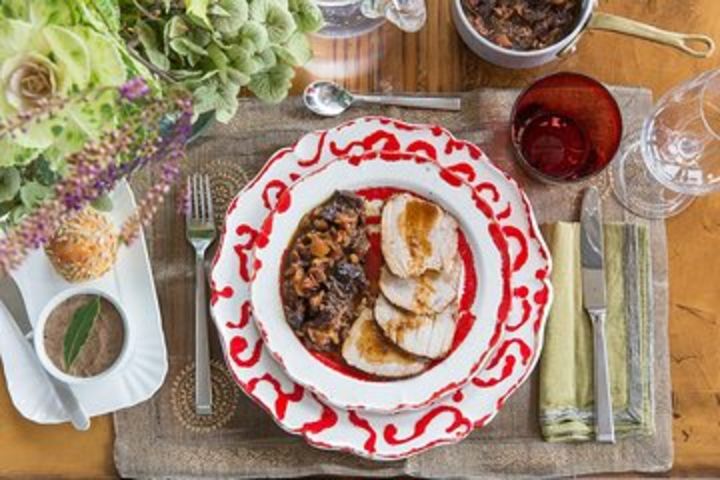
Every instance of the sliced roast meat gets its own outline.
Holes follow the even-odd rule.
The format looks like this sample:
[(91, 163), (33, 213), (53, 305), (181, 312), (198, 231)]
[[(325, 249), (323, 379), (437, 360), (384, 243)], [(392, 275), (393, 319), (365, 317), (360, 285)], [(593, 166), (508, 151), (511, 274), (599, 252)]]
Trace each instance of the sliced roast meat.
[(433, 359), (441, 358), (449, 352), (455, 332), (456, 323), (455, 318), (455, 309), (452, 304), (440, 313), (428, 315), (420, 315), (409, 312), (395, 306), (380, 294), (375, 304), (374, 313), (376, 321), (387, 338), (404, 350), (415, 355)]
[(427, 271), (418, 277), (404, 278), (399, 277), (386, 268), (382, 270), (379, 283), (381, 292), (393, 304), (404, 309), (417, 314), (433, 314), (441, 312), (447, 308), (457, 297), (461, 272), (460, 260), (455, 260), (449, 270), (435, 271)]
[(363, 308), (358, 317), (354, 322), (342, 346), (342, 356), (348, 364), (364, 372), (383, 377), (394, 378), (411, 376), (422, 372), (428, 365), (428, 361), (410, 354), (400, 349), (386, 338), (374, 320), (372, 310), (368, 308)]
[(382, 252), (387, 266), (397, 277), (406, 278), (422, 275), (427, 269), (437, 271), (450, 267), (457, 252), (457, 224), (453, 218), (436, 205), (409, 194), (398, 194), (389, 199), (382, 212)]

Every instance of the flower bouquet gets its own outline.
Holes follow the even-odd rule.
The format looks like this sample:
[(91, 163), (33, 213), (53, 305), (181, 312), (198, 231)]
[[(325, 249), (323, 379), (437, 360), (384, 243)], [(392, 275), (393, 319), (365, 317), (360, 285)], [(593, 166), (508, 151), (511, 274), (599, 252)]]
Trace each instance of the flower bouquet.
[[(157, 84), (148, 70), (130, 55), (119, 37), (119, 13), (106, 1), (87, 2), (78, 0), (63, 1), (3, 1), (0, 13), (0, 119), (7, 120), (16, 116), (27, 118), (33, 110), (45, 108), (57, 100), (95, 90), (99, 94), (85, 97), (83, 101), (66, 105), (62, 115), (54, 115), (27, 125), (22, 130), (0, 138), (0, 223), (5, 228), (14, 224), (51, 195), (55, 183), (69, 174), (68, 156), (79, 149), (89, 140), (98, 137), (103, 130), (121, 124), (124, 116), (123, 106), (118, 103), (112, 87), (120, 87), (130, 76), (140, 76), (156, 89)], [(94, 204), (99, 208), (107, 207), (107, 201), (101, 196)]]
[(119, 237), (131, 242), (138, 225), (148, 221), (162, 195), (179, 174), (179, 163), (194, 119), (204, 112), (226, 123), (237, 112), (239, 95), (243, 86), (265, 102), (280, 102), (288, 93), (295, 68), (310, 60), (311, 52), (306, 34), (322, 27), (322, 15), (312, 0), (8, 0), (0, 3), (0, 208), (0, 273), (17, 266), (28, 250), (43, 245), (62, 222), (88, 204), (101, 211), (111, 208), (107, 195), (117, 182), (149, 164), (160, 170), (162, 179), (141, 203), (135, 218), (129, 219)]
[(260, 100), (277, 104), (287, 96), (294, 73), (294, 68), (305, 64), (313, 56), (306, 34), (319, 30), (323, 24), (322, 13), (312, 0), (187, 0), (183, 1), (163, 0), (120, 0), (122, 33), (131, 52), (151, 70), (169, 83), (182, 85), (193, 92), (194, 110), (196, 116), (206, 112), (214, 112), (216, 120), (227, 123), (236, 113), (238, 106), (237, 98), (244, 86)]
[(162, 89), (151, 73), (130, 54), (119, 35), (120, 14), (110, 1), (87, 2), (82, 0), (28, 2), (18, 1), (3, 2), (0, 12), (0, 206), (0, 223), (4, 230), (0, 236), (0, 274), (18, 266), (28, 252), (45, 244), (61, 224), (89, 204), (101, 209), (107, 206), (106, 196), (119, 182), (142, 167), (157, 168), (161, 179), (140, 203), (138, 209), (120, 229), (119, 240), (129, 243), (136, 237), (139, 226), (148, 222), (163, 197), (179, 174), (179, 165), (191, 127), (192, 103), (186, 90), (171, 86)]

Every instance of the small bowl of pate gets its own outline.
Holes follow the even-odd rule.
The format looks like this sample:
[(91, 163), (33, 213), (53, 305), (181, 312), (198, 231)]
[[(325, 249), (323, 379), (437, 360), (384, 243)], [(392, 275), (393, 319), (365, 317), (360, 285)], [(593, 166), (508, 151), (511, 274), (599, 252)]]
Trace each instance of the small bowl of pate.
[(132, 337), (126, 314), (117, 300), (106, 292), (94, 288), (80, 287), (64, 291), (54, 297), (43, 310), (35, 327), (34, 344), (38, 356), (45, 369), (61, 381), (72, 384), (85, 383), (103, 378), (122, 368), (129, 357)]

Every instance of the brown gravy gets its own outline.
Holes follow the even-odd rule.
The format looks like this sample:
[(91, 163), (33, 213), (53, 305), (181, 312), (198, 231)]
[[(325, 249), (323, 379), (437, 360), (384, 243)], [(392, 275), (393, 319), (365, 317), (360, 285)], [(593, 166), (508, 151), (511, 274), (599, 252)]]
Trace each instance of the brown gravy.
[(407, 203), (406, 211), (403, 216), (400, 230), (410, 248), (410, 253), (413, 265), (417, 265), (421, 263), (423, 259), (432, 253), (432, 247), (429, 237), (433, 227), (440, 216), (440, 211), (438, 207), (428, 202), (420, 200), (412, 200)]
[(94, 295), (83, 294), (74, 296), (67, 299), (54, 308), (47, 319), (43, 333), (43, 339), (46, 353), (55, 366), (63, 372), (76, 377), (91, 377), (99, 374), (109, 369), (116, 361), (120, 355), (124, 344), (125, 334), (122, 317), (113, 304), (105, 298), (100, 297), (100, 312), (96, 318), (87, 340), (69, 369), (66, 368), (64, 360), (64, 340), (66, 332), (77, 309), (85, 305), (94, 298)]
[(369, 362), (377, 364), (381, 364), (390, 360), (397, 364), (412, 364), (417, 361), (415, 357), (405, 352), (387, 339), (376, 322), (373, 320), (362, 324), (362, 328), (358, 346), (363, 357)]

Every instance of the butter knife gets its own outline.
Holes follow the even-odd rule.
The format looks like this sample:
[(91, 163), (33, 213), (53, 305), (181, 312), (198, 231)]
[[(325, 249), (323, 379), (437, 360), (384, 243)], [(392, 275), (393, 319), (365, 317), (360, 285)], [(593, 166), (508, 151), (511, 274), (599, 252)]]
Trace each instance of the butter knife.
[(596, 441), (615, 443), (612, 403), (610, 388), (605, 326), (607, 307), (604, 261), (604, 250), (601, 203), (598, 190), (594, 187), (590, 187), (585, 192), (582, 203), (581, 224), (581, 255), (583, 304), (590, 317), (593, 327), (594, 365), (594, 389), (596, 428)]
[[(0, 299), (4, 304), (14, 319), (22, 334), (30, 343), (33, 353), (35, 352), (32, 342), (32, 334), (33, 330), (22, 295), (15, 281), (8, 275), (0, 276)], [(68, 385), (50, 374), (41, 367), (55, 392), (58, 399), (64, 409), (70, 417), (70, 421), (76, 430), (84, 431), (89, 429), (90, 425), (90, 420), (87, 414), (82, 407), (74, 393)]]

